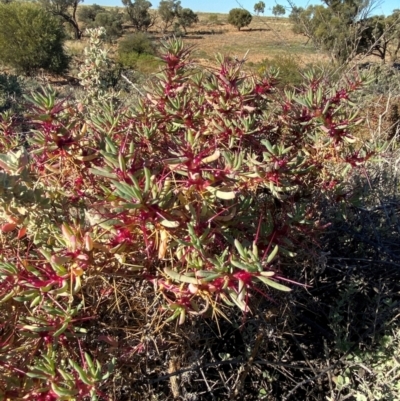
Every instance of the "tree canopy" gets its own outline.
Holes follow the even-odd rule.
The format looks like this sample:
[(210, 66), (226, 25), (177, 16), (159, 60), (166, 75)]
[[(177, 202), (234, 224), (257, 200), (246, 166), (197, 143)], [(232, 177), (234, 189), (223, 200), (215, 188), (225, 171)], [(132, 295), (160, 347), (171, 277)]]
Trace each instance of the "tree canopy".
[(265, 10), (265, 3), (262, 1), (257, 2), (254, 6), (254, 11), (258, 16), (260, 13), (263, 14)]
[(161, 0), (159, 4), (158, 13), (163, 23), (163, 30), (166, 31), (170, 27), (171, 27), (174, 21), (180, 14), (182, 9), (181, 2), (176, 0)]
[(123, 19), (123, 15), (117, 8), (113, 9), (107, 9), (100, 6), (94, 3), (93, 5), (85, 7), (80, 8), (78, 12), (78, 16), (80, 21), (84, 23), (85, 28), (95, 28), (104, 27), (106, 30), (106, 36), (108, 40), (113, 40), (121, 36), (122, 36), (123, 30), (122, 23)]
[(187, 28), (199, 22), (199, 19), (197, 14), (193, 12), (194, 11), (189, 8), (183, 8), (180, 12), (178, 16), (178, 24), (184, 29), (185, 33), (187, 32)]
[(293, 23), (293, 32), (303, 34), (317, 47), (330, 53), (331, 58), (341, 63), (351, 60), (359, 53), (375, 55), (384, 60), (388, 52), (391, 56), (391, 60), (395, 60), (400, 49), (400, 28), (400, 14), (395, 12), (390, 17), (378, 16), (370, 17), (373, 3), (362, 0), (324, 0), (325, 5), (311, 5), (304, 9), (293, 5), (290, 17)]
[(241, 8), (235, 8), (231, 10), (230, 11), (228, 17), (228, 23), (234, 26), (240, 31), (240, 29), (247, 26), (251, 23), (252, 19), (252, 16), (250, 12)]
[(279, 4), (277, 4), (272, 8), (272, 12), (275, 17), (281, 16), (285, 15), (286, 11), (285, 7)]
[(80, 39), (82, 35), (82, 32), (80, 28), (76, 17), (78, 6), (83, 0), (38, 0), (41, 5), (50, 13), (55, 16), (58, 16), (65, 20), (72, 28), (76, 39)]
[(132, 3), (132, 0), (122, 0), (123, 5), (126, 7), (125, 9), (129, 20), (135, 30), (140, 31), (147, 31), (150, 27), (154, 25), (156, 17), (150, 13), (150, 9), (152, 5), (149, 1), (145, 0), (134, 0)]
[(68, 58), (65, 53), (63, 47), (65, 36), (64, 31), (59, 19), (49, 14), (36, 4), (26, 2), (22, 3), (18, 2), (13, 2), (9, 4), (0, 4), (0, 61), (6, 65), (10, 66), (23, 73), (31, 74), (40, 69), (43, 69), (50, 72), (61, 73), (67, 69), (68, 65)]

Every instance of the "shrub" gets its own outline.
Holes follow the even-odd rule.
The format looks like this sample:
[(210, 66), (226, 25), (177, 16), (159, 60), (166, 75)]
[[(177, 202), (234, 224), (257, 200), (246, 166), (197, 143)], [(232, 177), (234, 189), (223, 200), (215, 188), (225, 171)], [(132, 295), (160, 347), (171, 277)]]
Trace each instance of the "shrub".
[(208, 23), (214, 25), (220, 24), (220, 23), (219, 19), (218, 14), (210, 14), (208, 17)]
[(118, 61), (124, 68), (137, 70), (143, 73), (151, 73), (156, 72), (160, 63), (155, 56), (156, 50), (156, 46), (149, 36), (145, 33), (139, 32), (134, 34), (129, 35), (121, 40), (119, 43), (118, 52)]
[(139, 32), (138, 33), (132, 34), (124, 38), (119, 42), (118, 53), (118, 61), (126, 68), (134, 68), (138, 69), (144, 73), (150, 73), (156, 71), (160, 63), (154, 56), (156, 53), (156, 45), (147, 34)]
[(90, 29), (104, 27), (106, 30), (106, 36), (109, 41), (112, 41), (122, 36), (123, 30), (122, 23), (124, 18), (124, 14), (120, 13), (118, 9), (108, 10), (95, 4), (87, 7), (81, 7), (79, 16), (81, 20), (85, 22), (85, 28)]
[(118, 61), (122, 66), (123, 68), (128, 69), (133, 69), (143, 74), (149, 74), (157, 72), (161, 64), (159, 60), (155, 57), (151, 55), (145, 54), (140, 55), (136, 53), (120, 53), (118, 57)]
[(21, 97), (22, 93), (21, 83), (17, 76), (13, 75), (5, 74), (0, 74), (0, 113), (10, 108), (14, 99)]
[(395, 68), (391, 65), (374, 63), (367, 63), (366, 67), (374, 79), (368, 87), (364, 92), (373, 95), (380, 95), (390, 93), (394, 96), (400, 96), (400, 71)]
[(295, 57), (292, 55), (282, 54), (278, 54), (271, 58), (266, 59), (261, 62), (261, 65), (258, 70), (261, 74), (270, 69), (275, 70), (279, 72), (279, 85), (283, 87), (287, 86), (291, 86), (293, 87), (302, 83), (303, 82), (302, 71), (303, 68), (299, 64)]
[[(94, 33), (81, 74), (85, 89), (95, 100), (76, 104), (67, 99), (59, 99), (53, 89), (44, 89), (26, 98), (30, 105), (27, 118), (29, 147), (0, 155), (0, 177), (6, 190), (0, 190), (0, 223), (2, 252), (0, 262), (0, 313), (3, 319), (0, 356), (0, 396), (17, 399), (54, 400), (58, 397), (80, 400), (105, 396), (99, 391), (109, 377), (113, 364), (101, 363), (90, 356), (90, 345), (98, 350), (97, 341), (86, 341), (84, 322), (96, 318), (99, 306), (128, 276), (153, 283), (145, 291), (154, 291), (154, 300), (164, 311), (159, 317), (184, 323), (187, 316), (224, 316), (224, 308), (238, 307), (244, 312), (249, 311), (251, 298), (260, 293), (268, 297), (279, 291), (288, 292), (293, 283), (282, 268), (294, 257), (301, 260), (325, 227), (318, 209), (320, 202), (343, 203), (351, 194), (344, 186), (347, 173), (370, 158), (372, 151), (358, 144), (353, 134), (360, 121), (351, 102), (352, 94), (364, 84), (365, 78), (348, 79), (334, 87), (318, 75), (309, 73), (296, 93), (287, 91), (275, 97), (274, 76), (254, 77), (242, 72), (242, 63), (218, 56), (218, 69), (203, 70), (193, 67), (188, 50), (179, 39), (164, 43), (161, 56), (165, 65), (131, 111), (95, 89), (103, 66), (107, 69), (106, 55), (98, 49), (100, 30)], [(88, 285), (97, 279), (102, 285), (88, 289)], [(129, 357), (139, 351), (130, 344)], [(101, 332), (109, 343), (119, 343)], [(114, 283), (108, 287), (107, 273)]]
[(387, 321), (386, 328), (384, 323), (379, 329), (375, 327), (368, 337), (369, 341), (364, 341), (363, 347), (358, 346), (359, 336), (354, 340), (352, 330), (357, 330), (357, 336), (361, 334), (359, 328), (355, 326), (355, 321), (358, 317), (354, 311), (361, 311), (363, 322), (367, 328), (370, 319), (376, 324), (377, 317), (371, 313), (371, 308), (375, 307), (374, 312), (379, 311), (379, 316), (390, 316), (394, 310), (395, 302), (386, 292), (385, 297), (380, 291), (370, 293), (366, 291), (369, 283), (352, 277), (353, 282), (346, 282), (335, 304), (331, 305), (331, 311), (329, 315), (329, 322), (335, 337), (335, 345), (345, 357), (345, 366), (339, 370), (334, 379), (336, 393), (342, 396), (346, 393), (358, 401), (377, 400), (398, 400), (400, 396), (400, 383), (393, 379), (392, 373), (399, 370), (398, 360), (400, 356), (400, 329), (395, 318)]
[(80, 71), (78, 75), (81, 84), (84, 88), (84, 95), (82, 100), (87, 104), (109, 101), (113, 96), (108, 90), (116, 86), (120, 77), (120, 67), (111, 61), (106, 50), (102, 50), (101, 47), (106, 36), (106, 31), (104, 27), (99, 28), (87, 29), (86, 32), (89, 36), (89, 45), (84, 49), (85, 61), (80, 67)]
[(106, 9), (96, 4), (92, 4), (94, 5), (86, 6), (80, 6), (77, 13), (79, 20), (87, 24), (91, 24), (90, 23), (95, 21), (97, 14), (102, 13), (106, 11)]
[(251, 23), (252, 19), (252, 16), (250, 12), (246, 10), (239, 8), (235, 8), (231, 10), (230, 11), (228, 17), (228, 23), (234, 26), (240, 31), (240, 29), (247, 26)]
[(143, 54), (147, 54), (154, 55), (156, 51), (156, 47), (150, 36), (143, 32), (139, 32), (134, 34), (129, 35), (124, 38), (119, 42), (118, 51), (119, 54), (124, 53), (135, 53), (139, 55)]
[(50, 72), (61, 73), (67, 69), (68, 65), (68, 59), (63, 49), (64, 35), (63, 29), (58, 20), (47, 13), (38, 6), (32, 3), (13, 2), (9, 4), (0, 4), (0, 61), (5, 64), (12, 67), (21, 72), (30, 74), (39, 69), (43, 69)]
[(123, 32), (122, 21), (123, 17), (124, 16), (117, 11), (110, 11), (97, 14), (94, 22), (91, 27), (104, 27), (106, 30), (106, 36), (108, 40), (114, 40), (122, 36)]
[(187, 32), (187, 28), (190, 27), (196, 23), (200, 22), (199, 21), (198, 15), (188, 8), (183, 8), (183, 9), (179, 11), (178, 18), (178, 24), (183, 28), (185, 33)]
[(323, 62), (313, 63), (309, 63), (305, 65), (300, 64), (296, 58), (296, 57), (291, 54), (278, 54), (270, 58), (265, 59), (260, 63), (258, 64), (257, 69), (258, 73), (262, 75), (266, 73), (277, 72), (278, 76), (277, 83), (277, 87), (282, 88), (291, 88), (293, 89), (302, 85), (304, 81), (304, 74), (311, 70), (318, 71), (318, 74), (322, 77), (326, 77), (332, 84), (340, 80), (341, 75), (339, 70), (330, 64)]

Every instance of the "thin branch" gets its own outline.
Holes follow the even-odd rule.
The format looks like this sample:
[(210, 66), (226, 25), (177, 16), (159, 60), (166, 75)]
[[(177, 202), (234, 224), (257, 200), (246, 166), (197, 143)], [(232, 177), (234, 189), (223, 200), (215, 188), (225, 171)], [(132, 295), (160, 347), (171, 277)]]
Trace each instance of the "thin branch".
[[(167, 374), (153, 379), (149, 379), (149, 383), (152, 384), (168, 379), (173, 376), (182, 374), (187, 372), (200, 370), (208, 368), (221, 366), (226, 365), (241, 365), (246, 364), (249, 362), (237, 359), (233, 359), (231, 360), (226, 360), (209, 363), (203, 364), (198, 364), (189, 368), (178, 370), (172, 373)], [(283, 367), (293, 369), (312, 371), (311, 368), (303, 366), (286, 363), (272, 362), (260, 359), (253, 362), (254, 365), (265, 365), (273, 367)]]
[(128, 79), (125, 75), (121, 73), (121, 77), (131, 85), (141, 96), (145, 96), (144, 95), (136, 85)]

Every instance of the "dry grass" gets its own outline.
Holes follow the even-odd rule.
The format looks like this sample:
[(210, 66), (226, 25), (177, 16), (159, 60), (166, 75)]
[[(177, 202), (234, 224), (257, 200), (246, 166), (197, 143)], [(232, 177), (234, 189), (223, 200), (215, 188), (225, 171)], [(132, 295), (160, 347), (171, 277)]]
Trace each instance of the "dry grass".
[[(195, 46), (194, 55), (198, 62), (204, 65), (213, 64), (215, 54), (220, 53), (241, 58), (246, 54), (249, 63), (258, 63), (266, 59), (281, 55), (295, 55), (299, 65), (323, 63), (328, 62), (329, 58), (311, 45), (304, 36), (293, 33), (290, 21), (286, 18), (277, 18), (254, 16), (250, 25), (239, 32), (234, 26), (227, 23), (228, 14), (206, 13), (199, 13), (199, 23), (188, 29), (188, 33), (184, 38), (184, 43)], [(66, 46), (69, 54), (80, 57), (86, 44), (84, 39), (80, 41), (67, 41)], [(157, 39), (163, 39), (162, 24), (158, 20), (158, 24), (151, 28), (150, 33)], [(125, 35), (135, 32), (131, 28), (126, 28)], [(110, 50), (115, 51), (115, 44)], [(168, 34), (172, 33), (170, 29)]]
[[(311, 45), (304, 36), (293, 33), (290, 21), (286, 18), (277, 18), (254, 16), (250, 25), (239, 32), (234, 26), (227, 23), (228, 14), (206, 13), (199, 13), (199, 23), (188, 29), (188, 33), (184, 38), (185, 43), (195, 46), (195, 54), (199, 60), (209, 63), (217, 53), (240, 57), (248, 52), (247, 60), (251, 62), (256, 63), (279, 54), (294, 54), (298, 57), (299, 63), (307, 64), (328, 61), (328, 57), (320, 52)], [(162, 27), (160, 23), (151, 29), (150, 33), (162, 39)], [(132, 33), (129, 28), (127, 32)], [(213, 16), (218, 18), (213, 20)]]
[(79, 41), (75, 40), (67, 40), (65, 43), (65, 48), (67, 52), (70, 56), (77, 57), (82, 57), (83, 55), (84, 49), (87, 45), (87, 40), (83, 39)]
[(294, 54), (299, 57), (299, 61), (305, 64), (319, 62), (328, 60), (326, 56), (317, 51), (312, 45), (308, 44), (306, 38), (300, 35), (297, 35), (292, 32), (292, 25), (288, 19), (280, 19), (265, 17), (254, 17), (252, 23), (247, 27), (239, 31), (234, 27), (226, 22), (227, 16), (222, 14), (218, 18), (220, 24), (213, 24), (209, 22), (209, 14), (199, 14), (200, 18), (200, 22), (189, 30), (184, 42), (196, 46), (197, 56), (206, 60), (213, 59), (213, 55), (219, 52), (225, 54), (233, 56), (241, 57), (248, 52), (248, 61), (256, 63), (279, 54)]

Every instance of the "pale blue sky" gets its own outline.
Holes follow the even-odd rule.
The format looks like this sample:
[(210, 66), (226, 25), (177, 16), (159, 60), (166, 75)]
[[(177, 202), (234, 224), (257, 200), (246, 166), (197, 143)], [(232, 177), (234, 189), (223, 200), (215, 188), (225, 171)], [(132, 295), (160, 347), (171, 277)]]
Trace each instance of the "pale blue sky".
[[(226, 0), (222, 1), (210, 0), (181, 0), (181, 6), (191, 8), (193, 11), (223, 13), (228, 13), (230, 9), (241, 6), (253, 13), (254, 4), (259, 0)], [(382, 0), (379, 5), (375, 8), (374, 14), (379, 14), (390, 15), (395, 8), (400, 8), (399, 0)], [(119, 0), (84, 0), (84, 4), (91, 4), (95, 3), (100, 5), (115, 6), (122, 6), (122, 2)], [(277, 3), (288, 6), (286, 0), (263, 0), (266, 5), (265, 15), (271, 15), (271, 8)], [(295, 0), (294, 3), (298, 6), (306, 6), (309, 4), (316, 4), (321, 3), (317, 0)], [(159, 0), (150, 0), (154, 8), (158, 7)]]

